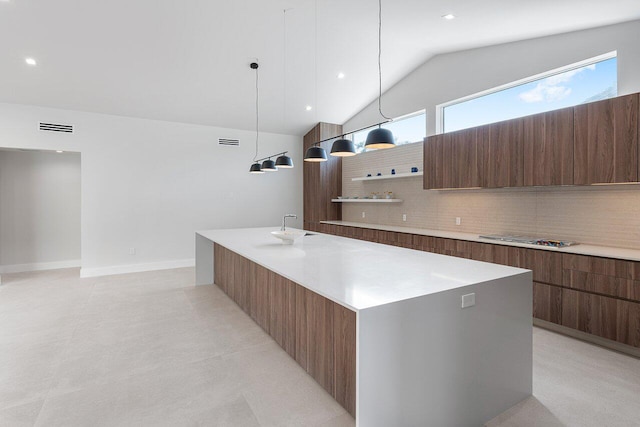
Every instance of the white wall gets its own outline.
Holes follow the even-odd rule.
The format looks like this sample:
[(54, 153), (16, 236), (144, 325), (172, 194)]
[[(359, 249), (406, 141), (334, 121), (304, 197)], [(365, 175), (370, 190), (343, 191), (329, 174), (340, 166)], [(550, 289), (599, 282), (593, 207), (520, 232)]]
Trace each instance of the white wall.
[(6, 272), (80, 265), (80, 154), (74, 153), (0, 151), (0, 272)]
[[(436, 109), (437, 105), (583, 60), (616, 50), (618, 54), (618, 93), (622, 95), (640, 91), (640, 50), (637, 45), (640, 38), (640, 20), (632, 22), (511, 43), (440, 55), (429, 60), (383, 94), (383, 110), (386, 115), (396, 117), (423, 109), (427, 111), (427, 135), (434, 135), (436, 127)], [(344, 124), (344, 130), (348, 131), (376, 123), (380, 119), (375, 101)]]
[[(260, 133), (260, 156), (288, 150), (296, 168), (263, 175), (250, 175), (248, 171), (255, 149), (255, 132), (104, 115), (0, 103), (0, 147), (77, 151), (82, 154), (82, 214), (81, 218), (82, 250), (82, 274), (87, 276), (194, 264), (194, 231), (202, 229), (279, 225), (283, 213), (298, 213), (299, 220), (290, 224), (300, 227), (302, 219), (302, 137)], [(50, 121), (75, 125), (74, 135), (49, 134), (37, 130), (37, 121)], [(240, 147), (219, 146), (216, 140), (221, 137), (241, 139)], [(130, 248), (135, 248), (135, 255), (129, 255)]]

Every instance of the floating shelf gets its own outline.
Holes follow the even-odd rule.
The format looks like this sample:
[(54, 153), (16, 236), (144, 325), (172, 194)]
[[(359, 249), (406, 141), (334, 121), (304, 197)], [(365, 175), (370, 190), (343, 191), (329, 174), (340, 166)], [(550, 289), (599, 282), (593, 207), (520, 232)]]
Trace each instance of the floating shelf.
[(391, 175), (386, 175), (366, 177), (358, 177), (352, 178), (352, 181), (362, 181), (379, 180), (394, 179), (410, 177), (417, 176), (423, 176), (423, 171), (418, 171), (420, 172), (399, 173)]
[(384, 199), (331, 199), (332, 202), (353, 203), (400, 203), (404, 201), (401, 199), (386, 199), (382, 198)]

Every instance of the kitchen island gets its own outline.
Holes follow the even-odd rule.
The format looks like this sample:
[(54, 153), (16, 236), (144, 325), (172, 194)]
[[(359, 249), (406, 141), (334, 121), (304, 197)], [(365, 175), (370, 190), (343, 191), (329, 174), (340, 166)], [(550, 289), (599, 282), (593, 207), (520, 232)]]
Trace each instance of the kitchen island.
[(253, 228), (196, 232), (196, 283), (200, 285), (216, 284), (224, 291), (356, 418), (356, 424), (362, 426), (419, 425), (450, 426), (479, 426), (530, 395), (532, 388), (532, 280), (531, 271), (317, 233), (302, 237), (292, 245), (283, 245), (269, 234), (276, 228)]

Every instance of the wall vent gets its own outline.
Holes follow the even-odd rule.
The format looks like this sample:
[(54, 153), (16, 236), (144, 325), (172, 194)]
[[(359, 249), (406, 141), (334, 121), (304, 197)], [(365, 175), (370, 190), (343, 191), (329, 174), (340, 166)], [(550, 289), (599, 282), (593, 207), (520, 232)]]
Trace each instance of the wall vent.
[(44, 131), (56, 132), (69, 133), (73, 133), (73, 125), (69, 125), (52, 123), (40, 122), (39, 125), (39, 130)]
[(230, 146), (239, 146), (239, 142), (241, 142), (237, 139), (221, 138), (220, 137), (218, 141), (219, 145)]

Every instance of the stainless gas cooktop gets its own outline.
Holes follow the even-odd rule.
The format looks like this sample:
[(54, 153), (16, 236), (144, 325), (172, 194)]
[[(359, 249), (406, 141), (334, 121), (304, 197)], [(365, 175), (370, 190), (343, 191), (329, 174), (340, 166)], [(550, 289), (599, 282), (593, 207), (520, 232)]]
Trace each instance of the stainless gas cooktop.
[(481, 238), (499, 241), (528, 244), (545, 246), (558, 247), (564, 247), (578, 244), (576, 242), (566, 241), (551, 239), (532, 237), (519, 235), (480, 235), (479, 237)]

